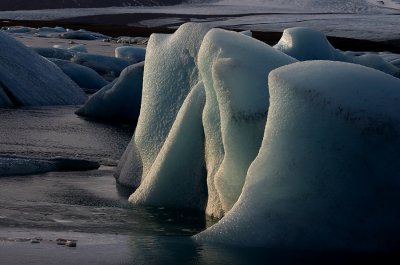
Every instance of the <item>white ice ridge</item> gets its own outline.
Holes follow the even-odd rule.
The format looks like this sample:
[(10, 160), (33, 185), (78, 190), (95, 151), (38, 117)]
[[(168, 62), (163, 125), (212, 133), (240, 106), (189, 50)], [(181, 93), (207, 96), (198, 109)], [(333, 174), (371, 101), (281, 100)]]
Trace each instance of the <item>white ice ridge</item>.
[[(183, 25), (173, 34), (153, 34), (150, 39), (147, 48), (143, 81), (143, 88), (141, 108), (138, 122), (134, 137), (119, 164), (118, 168), (117, 179), (122, 183), (128, 183), (132, 186), (136, 186), (149, 172), (151, 167), (159, 152), (175, 120), (176, 116), (191, 88), (197, 85), (200, 79), (197, 67), (197, 56), (201, 42), (209, 27), (200, 24), (188, 23)], [(125, 163), (124, 161), (134, 161), (136, 162)]]
[(270, 106), (262, 145), (258, 155), (248, 170), (242, 194), (232, 209), (219, 223), (197, 235), (196, 239), (232, 244), (278, 248), (308, 249), (390, 250), (399, 246), (400, 230), (398, 223), (400, 214), (398, 202), (400, 198), (400, 108), (398, 103), (400, 99), (400, 80), (376, 70), (355, 64), (325, 61), (311, 61), (292, 64), (272, 71), (269, 76)]
[(0, 32), (0, 102), (0, 106), (10, 106), (10, 103), (15, 106), (38, 105), (57, 105), (80, 104), (85, 102), (86, 96), (82, 90), (67, 76), (55, 65), (42, 57), (32, 50), (14, 39), (7, 34)]

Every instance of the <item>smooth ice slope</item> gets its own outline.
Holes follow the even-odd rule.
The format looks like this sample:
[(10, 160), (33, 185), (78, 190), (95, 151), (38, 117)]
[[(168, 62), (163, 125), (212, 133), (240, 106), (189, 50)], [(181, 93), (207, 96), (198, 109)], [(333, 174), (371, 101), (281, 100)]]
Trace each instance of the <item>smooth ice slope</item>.
[(166, 140), (146, 177), (138, 188), (129, 199), (133, 203), (138, 204), (169, 207), (176, 208), (187, 208), (200, 210), (204, 210), (207, 196), (206, 174), (204, 156), (204, 135), (202, 123), (202, 113), (205, 102), (205, 93), (203, 84), (199, 83), (196, 87), (191, 90), (178, 113), (176, 119)]
[[(124, 179), (131, 178), (131, 183), (139, 183), (134, 179), (142, 177), (140, 173), (146, 176), (158, 154), (170, 130), (178, 112), (183, 102), (190, 91), (199, 81), (199, 76), (197, 66), (197, 56), (200, 45), (204, 36), (209, 29), (207, 26), (191, 23), (183, 24), (173, 35), (165, 34), (153, 34), (150, 38), (147, 48), (143, 84), (143, 93), (140, 114), (134, 137), (136, 147), (131, 149), (128, 148), (126, 152), (132, 151), (125, 155), (127, 162), (119, 165), (119, 167), (124, 174), (119, 176)], [(141, 161), (131, 162), (140, 156)], [(132, 169), (132, 163), (134, 163), (138, 166)], [(137, 150), (138, 154), (135, 154), (133, 150)]]
[(0, 83), (3, 90), (14, 105), (20, 106), (23, 105), (44, 105), (81, 104), (85, 102), (86, 97), (82, 90), (67, 76), (55, 65), (42, 57), (32, 50), (4, 33), (0, 32), (0, 66)]
[(268, 105), (268, 90), (267, 77), (269, 72), (278, 67), (295, 62), (296, 60), (273, 48), (244, 34), (217, 29), (213, 29), (208, 32), (203, 41), (199, 54), (199, 67), (206, 89), (207, 99), (203, 116), (206, 144), (206, 159), (208, 175), (208, 197), (207, 213), (214, 216), (219, 217), (229, 211), (240, 195), (248, 167), (257, 155), (261, 143), (267, 115)]
[(400, 216), (399, 202), (400, 196), (400, 95), (400, 80), (384, 73), (358, 65), (338, 62), (314, 61), (294, 64), (277, 69), (269, 74), (270, 96), (269, 114), (263, 141), (259, 154), (249, 169), (241, 196), (233, 208), (219, 223), (196, 236), (197, 240), (207, 240), (233, 244), (296, 249), (327, 249), (331, 248), (365, 250), (389, 250), (400, 246), (400, 230), (398, 223)]
[(325, 60), (349, 62), (362, 65), (376, 69), (394, 76), (400, 76), (400, 69), (392, 64), (386, 61), (378, 55), (374, 54), (368, 54), (360, 56), (352, 56), (352, 53), (347, 52), (345, 53), (338, 50), (333, 47), (322, 32), (307, 28), (299, 27), (284, 29), (282, 37), (278, 43), (273, 47), (301, 61), (312, 60)]
[(85, 105), (76, 112), (79, 115), (105, 119), (128, 121), (132, 122), (137, 121), (139, 115), (141, 98), (144, 62), (141, 63), (135, 64), (128, 67), (123, 71), (117, 81), (111, 84), (106, 86), (92, 96)]
[(100, 89), (109, 83), (103, 78), (95, 71), (92, 69), (69, 61), (56, 59), (49, 59), (54, 63), (80, 87), (84, 89), (85, 91), (94, 93)]

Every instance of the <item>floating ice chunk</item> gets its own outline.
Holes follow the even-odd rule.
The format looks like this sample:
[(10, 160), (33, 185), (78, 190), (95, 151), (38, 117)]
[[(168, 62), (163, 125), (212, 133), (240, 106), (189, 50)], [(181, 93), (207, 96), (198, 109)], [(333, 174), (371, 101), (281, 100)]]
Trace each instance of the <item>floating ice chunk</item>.
[(61, 33), (66, 32), (66, 29), (62, 27), (40, 27), (42, 28), (38, 28), (37, 31), (39, 33)]
[(359, 57), (354, 57), (353, 61), (356, 63), (369, 67), (376, 69), (391, 75), (398, 77), (400, 77), (400, 68), (399, 68), (392, 64), (386, 61), (378, 55), (376, 54), (365, 54), (367, 55), (357, 56)]
[(348, 62), (362, 65), (376, 69), (395, 76), (400, 76), (400, 69), (390, 63), (385, 61), (378, 55), (361, 53), (359, 52), (342, 52), (334, 48), (329, 42), (324, 34), (319, 31), (307, 28), (299, 27), (284, 29), (283, 35), (279, 42), (274, 47), (283, 52), (301, 61), (310, 60), (327, 60)]
[(208, 32), (203, 41), (199, 54), (199, 67), (205, 86), (207, 94), (206, 106), (203, 115), (206, 144), (206, 160), (208, 176), (208, 196), (207, 213), (214, 216), (221, 217), (223, 213), (229, 211), (240, 195), (248, 167), (257, 155), (261, 143), (267, 115), (268, 105), (268, 91), (267, 76), (270, 71), (283, 65), (292, 63), (296, 60), (262, 42), (242, 34), (218, 29), (213, 29)]
[(132, 122), (137, 121), (139, 115), (141, 98), (144, 62), (142, 62), (128, 67), (123, 71), (117, 81), (111, 84), (106, 86), (92, 96), (86, 104), (76, 112), (79, 115), (112, 120), (128, 121)]
[(120, 46), (122, 47), (117, 47), (115, 50), (115, 56), (116, 58), (120, 58), (130, 62), (131, 63), (137, 63), (145, 60), (146, 49), (141, 47), (127, 46)]
[(82, 44), (76, 44), (78, 45), (74, 45), (68, 48), (68, 50), (78, 52), (87, 53), (88, 51), (86, 47), (86, 45)]
[[(133, 163), (138, 166), (135, 170), (131, 165), (119, 165), (121, 171), (129, 176), (122, 176), (123, 179), (131, 178), (131, 183), (138, 183), (137, 178), (141, 179), (142, 175), (146, 176), (158, 154), (170, 130), (178, 112), (190, 90), (198, 83), (200, 78), (197, 67), (197, 55), (202, 40), (204, 36), (209, 29), (207, 26), (193, 23), (188, 23), (183, 25), (173, 34), (153, 34), (150, 38), (146, 53), (146, 59), (143, 83), (143, 93), (140, 114), (137, 127), (134, 136), (135, 142), (130, 154), (126, 154), (127, 158), (125, 164)], [(131, 162), (136, 158), (140, 158), (140, 161)], [(134, 154), (133, 150), (137, 150), (140, 154)]]
[(76, 53), (76, 52), (69, 50), (63, 48), (65, 47), (60, 47), (62, 46), (58, 47), (52, 47), (54, 48), (46, 47), (32, 47), (32, 49), (40, 55), (47, 58), (51, 58), (63, 60), (70, 60)]
[(26, 34), (33, 35), (37, 37), (59, 37), (60, 33), (66, 32), (66, 29), (61, 27), (53, 27), (55, 28), (49, 27), (35, 28), (19, 26), (12, 26), (14, 27), (9, 27), (5, 30), (7, 33), (16, 34)]
[(155, 206), (162, 206), (176, 208), (187, 208), (200, 210), (204, 210), (207, 195), (206, 174), (204, 158), (204, 136), (202, 122), (202, 113), (205, 102), (205, 93), (203, 84), (199, 83), (196, 87), (193, 88), (187, 97), (177, 115), (176, 119), (166, 140), (146, 177), (143, 181), (140, 186), (130, 198), (130, 202), (137, 204), (141, 204)]
[(30, 32), (35, 31), (35, 29), (30, 27), (20, 26), (16, 26), (14, 27), (8, 27), (6, 30), (7, 33), (15, 34), (32, 33)]
[(39, 55), (31, 49), (17, 41), (5, 33), (0, 32), (0, 66), (0, 79), (1, 87), (15, 106), (28, 105), (49, 105), (72, 104), (81, 104), (85, 102), (86, 96), (82, 90), (67, 76), (55, 65)]
[(16, 156), (5, 156), (1, 155), (0, 158), (0, 177), (7, 176), (22, 175), (26, 175), (42, 173), (53, 171), (79, 171), (96, 169), (100, 166), (98, 162), (81, 159), (75, 159), (56, 157), (57, 158), (45, 159), (35, 158)]
[(235, 244), (278, 248), (309, 249), (390, 250), (399, 246), (400, 230), (398, 223), (400, 216), (399, 206), (400, 192), (400, 113), (398, 103), (400, 99), (400, 80), (384, 73), (358, 65), (339, 62), (315, 61), (294, 64), (277, 69), (269, 74), (270, 106), (263, 142), (258, 156), (249, 168), (242, 194), (232, 210), (217, 224), (196, 236), (197, 240), (207, 240)]
[(68, 32), (62, 33), (60, 34), (60, 38), (67, 39), (89, 40), (106, 39), (109, 37), (102, 34), (88, 31), (82, 29), (77, 31), (71, 30), (66, 31)]
[(109, 83), (103, 78), (95, 71), (90, 68), (74, 63), (65, 60), (53, 59), (49, 59), (54, 63), (61, 68), (63, 72), (67, 75), (77, 84), (85, 91), (89, 93), (93, 93), (97, 91)]
[(91, 68), (101, 75), (107, 79), (113, 79), (119, 76), (123, 69), (124, 69), (130, 65), (128, 61), (118, 58), (107, 56), (94, 54), (84, 53), (78, 53), (73, 56), (74, 57), (70, 60), (75, 63), (81, 64), (87, 67)]
[(308, 28), (300, 27), (295, 27), (293, 28), (285, 29), (281, 38), (277, 44), (273, 47), (301, 61), (310, 60), (324, 60), (341, 61), (345, 60), (345, 56), (339, 51), (334, 48), (329, 42), (326, 37), (322, 32)]
[(148, 38), (144, 37), (136, 37), (122, 36), (117, 39), (117, 43), (126, 44), (137, 44), (146, 45), (148, 42)]

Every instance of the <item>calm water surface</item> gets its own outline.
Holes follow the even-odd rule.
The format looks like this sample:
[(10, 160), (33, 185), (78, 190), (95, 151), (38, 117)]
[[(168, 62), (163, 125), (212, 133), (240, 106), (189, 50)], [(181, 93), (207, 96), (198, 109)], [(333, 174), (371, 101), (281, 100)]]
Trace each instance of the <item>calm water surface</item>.
[[(254, 264), (335, 264), (344, 260), (349, 261), (349, 257), (332, 253), (319, 253), (250, 248), (243, 248), (209, 244), (198, 244), (189, 237), (214, 223), (201, 213), (155, 208), (135, 207), (126, 202), (131, 191), (117, 185), (113, 177), (114, 166), (131, 138), (132, 130), (129, 126), (108, 125), (85, 120), (74, 115), (75, 107), (42, 107), (5, 110), (0, 110), (0, 154), (11, 154), (45, 158), (57, 156), (78, 157), (99, 161), (102, 165), (98, 170), (82, 172), (57, 172), (28, 176), (0, 177), (0, 264), (147, 264), (225, 264), (229, 265)], [(78, 240), (78, 246), (74, 248), (59, 246), (54, 242), (58, 238), (73, 239)], [(361, 260), (372, 261), (376, 256), (361, 255)], [(31, 244), (29, 239), (39, 237), (42, 243)], [(350, 258), (360, 262), (360, 254)]]

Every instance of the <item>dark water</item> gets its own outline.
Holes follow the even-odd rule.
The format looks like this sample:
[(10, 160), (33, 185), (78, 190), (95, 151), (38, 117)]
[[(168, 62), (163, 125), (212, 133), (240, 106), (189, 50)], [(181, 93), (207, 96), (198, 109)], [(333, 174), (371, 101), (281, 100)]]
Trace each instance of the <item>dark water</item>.
[(44, 107), (13, 109), (0, 109), (0, 154), (12, 154), (44, 158), (57, 156), (76, 157), (99, 161), (103, 164), (115, 164), (120, 157), (129, 141), (133, 133), (133, 129), (128, 126), (109, 125), (86, 120), (78, 117), (73, 113), (78, 107), (68, 106)]
[[(0, 178), (0, 265), (29, 264), (100, 264), (211, 264), (240, 265), (245, 264), (358, 264), (375, 262), (382, 265), (383, 256), (371, 254), (317, 253), (311, 252), (235, 247), (194, 242), (191, 237), (214, 223), (201, 213), (157, 208), (136, 207), (128, 204), (127, 199), (131, 192), (117, 185), (113, 177), (114, 165), (119, 158), (131, 137), (132, 129), (124, 126), (102, 124), (82, 119), (73, 114), (75, 107), (45, 107), (7, 110), (0, 110), (0, 154), (12, 154), (46, 158), (58, 155), (69, 157), (80, 157), (97, 160), (103, 165), (97, 170), (82, 172), (53, 172), (39, 175), (4, 177)], [(56, 245), (56, 238), (79, 240), (76, 248)], [(30, 238), (40, 238), (41, 242), (37, 244), (30, 243)]]

